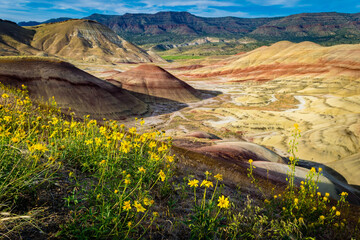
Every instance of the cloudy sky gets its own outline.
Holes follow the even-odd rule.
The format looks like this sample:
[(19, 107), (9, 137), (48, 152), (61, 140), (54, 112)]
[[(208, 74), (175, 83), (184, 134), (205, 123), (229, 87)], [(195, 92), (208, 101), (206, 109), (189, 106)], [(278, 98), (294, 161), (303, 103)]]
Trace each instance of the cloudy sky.
[(49, 1), (45, 0), (0, 0), (0, 18), (17, 22), (22, 21), (44, 21), (53, 18), (62, 17), (81, 18), (89, 15), (93, 13), (120, 15), (127, 13), (155, 13), (161, 11), (186, 11), (199, 16), (214, 17), (225, 16), (248, 17), (263, 17), (282, 16), (305, 12), (328, 12), (332, 11), (350, 13), (360, 12), (360, 0), (53, 0)]

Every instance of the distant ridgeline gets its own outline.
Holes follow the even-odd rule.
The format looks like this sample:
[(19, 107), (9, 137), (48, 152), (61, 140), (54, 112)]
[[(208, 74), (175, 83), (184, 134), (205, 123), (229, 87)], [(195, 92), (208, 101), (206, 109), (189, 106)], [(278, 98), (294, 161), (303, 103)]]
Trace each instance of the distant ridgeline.
[(295, 42), (308, 41), (312, 41), (324, 45), (331, 45), (345, 43), (360, 43), (360, 13), (352, 14), (331, 12), (323, 13), (303, 13), (284, 17), (266, 18), (248, 18), (226, 17), (211, 18), (199, 17), (186, 12), (161, 12), (154, 14), (138, 14), (110, 15), (94, 14), (85, 18), (95, 20), (107, 26), (124, 38), (137, 44), (172, 43), (180, 43), (207, 36), (226, 38), (232, 38), (249, 37), (254, 38), (259, 41), (265, 41), (274, 42), (283, 40), (287, 40)]
[[(312, 41), (324, 45), (330, 45), (348, 43), (360, 43), (360, 13), (353, 14), (332, 12), (318, 13), (305, 13), (292, 15), (284, 17), (262, 18), (248, 18), (226, 17), (209, 18), (196, 16), (186, 12), (161, 12), (154, 14), (135, 14), (113, 15), (93, 14), (84, 18), (94, 20), (105, 25), (127, 40), (140, 45), (149, 44), (169, 43), (173, 44), (187, 42), (200, 37), (218, 37), (230, 39), (233, 38), (250, 37), (260, 41), (275, 42), (283, 40), (287, 40), (295, 42), (308, 41)], [(59, 22), (71, 19), (69, 18), (58, 18), (40, 22), (31, 21), (27, 22), (19, 22), (19, 26), (32, 26), (41, 24)]]
[(19, 26), (34, 26), (47, 23), (53, 23), (65, 21), (69, 20), (72, 18), (63, 17), (59, 17), (61, 18), (56, 18), (50, 19), (46, 21), (40, 22), (35, 21), (21, 22), (18, 23)]

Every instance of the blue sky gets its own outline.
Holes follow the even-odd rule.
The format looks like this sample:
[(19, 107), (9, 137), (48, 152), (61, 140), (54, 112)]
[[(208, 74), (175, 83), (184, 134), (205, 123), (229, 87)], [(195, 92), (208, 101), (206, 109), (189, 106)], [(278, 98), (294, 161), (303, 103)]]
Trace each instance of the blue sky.
[(52, 18), (62, 17), (81, 18), (94, 13), (121, 15), (127, 13), (155, 13), (161, 11), (187, 11), (198, 16), (215, 17), (225, 16), (248, 17), (261, 17), (284, 16), (292, 14), (307, 12), (328, 12), (332, 11), (350, 13), (360, 12), (360, 0), (54, 0), (50, 1), (42, 0), (0, 0), (0, 18), (17, 22), (22, 21), (43, 21)]

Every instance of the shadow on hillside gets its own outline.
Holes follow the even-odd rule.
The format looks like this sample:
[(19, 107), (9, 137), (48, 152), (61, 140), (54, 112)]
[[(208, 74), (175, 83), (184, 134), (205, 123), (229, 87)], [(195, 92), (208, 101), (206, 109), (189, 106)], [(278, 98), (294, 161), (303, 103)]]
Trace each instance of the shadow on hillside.
[(207, 90), (197, 89), (198, 92), (200, 92), (201, 96), (200, 96), (202, 100), (204, 100), (215, 97), (223, 93), (221, 91), (213, 90)]
[[(149, 107), (148, 112), (142, 117), (156, 116), (169, 113), (175, 112), (180, 110), (189, 106), (188, 104), (172, 100), (165, 98), (154, 96), (128, 90), (125, 91), (127, 91), (131, 94), (149, 105)], [(202, 99), (198, 101), (200, 101), (215, 97), (223, 92), (217, 91), (202, 90), (198, 90), (196, 91), (200, 92), (200, 96), (198, 96)]]

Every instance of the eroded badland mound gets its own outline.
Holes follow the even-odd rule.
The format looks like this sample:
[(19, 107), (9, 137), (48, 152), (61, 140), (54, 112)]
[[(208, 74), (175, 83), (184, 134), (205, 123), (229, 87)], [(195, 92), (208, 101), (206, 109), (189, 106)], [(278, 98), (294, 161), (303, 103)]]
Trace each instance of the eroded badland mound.
[(262, 47), (242, 55), (237, 55), (227, 59), (224, 66), (201, 68), (192, 72), (192, 74), (201, 77), (205, 77), (221, 75), (226, 75), (231, 77), (236, 81), (245, 81), (249, 80), (262, 81), (272, 80), (291, 76), (293, 78), (321, 78), (329, 80), (341, 76), (354, 80), (360, 78), (360, 61), (359, 57), (360, 51), (360, 44), (350, 45), (338, 45), (330, 47), (323, 47), (317, 44), (311, 42), (293, 43), (287, 41), (283, 41), (274, 44), (269, 47)]
[(124, 72), (115, 74), (107, 78), (120, 82), (123, 88), (135, 92), (145, 94), (149, 96), (153, 96), (158, 98), (169, 99), (174, 101), (183, 102), (190, 102), (199, 100), (200, 93), (192, 87), (160, 67), (150, 64), (145, 65), (141, 65), (139, 66)]
[(125, 90), (97, 78), (79, 69), (68, 63), (55, 60), (51, 60), (35, 58), (4, 57), (0, 59), (0, 82), (9, 85), (19, 87), (23, 84), (27, 86), (30, 96), (37, 99), (49, 100), (53, 95), (59, 106), (66, 111), (69, 107), (76, 113), (77, 117), (82, 117), (89, 114), (91, 117), (99, 119), (105, 118), (118, 119), (131, 115), (144, 113), (147, 109), (147, 105), (133, 96)]
[(123, 39), (110, 29), (92, 20), (69, 20), (63, 22), (39, 25), (29, 28), (35, 30), (36, 32), (32, 41), (32, 46), (53, 55), (57, 55), (63, 57), (71, 59), (98, 62), (106, 61), (111, 62), (152, 62), (157, 60), (145, 52), (145, 51)]

